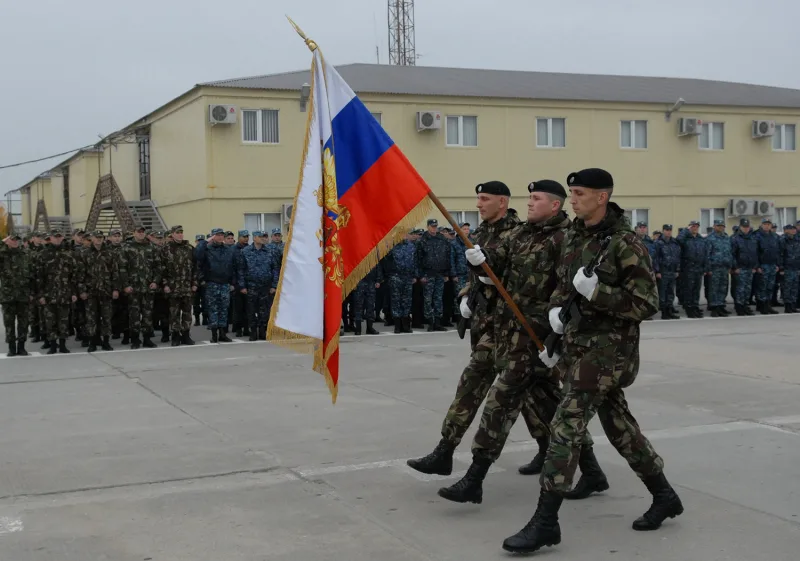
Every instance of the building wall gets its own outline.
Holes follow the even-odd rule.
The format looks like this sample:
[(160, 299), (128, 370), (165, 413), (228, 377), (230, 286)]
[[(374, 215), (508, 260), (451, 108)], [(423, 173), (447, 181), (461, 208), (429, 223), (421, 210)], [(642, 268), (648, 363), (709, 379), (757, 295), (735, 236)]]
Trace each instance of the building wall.
[(22, 218), (24, 224), (33, 225), (36, 220), (36, 213), (39, 200), (44, 200), (47, 209), (48, 215), (55, 215), (50, 209), (54, 207), (55, 203), (53, 199), (53, 194), (50, 177), (38, 178), (29, 184), (26, 188), (30, 193), (30, 197), (26, 194), (22, 194), (23, 214)]
[(138, 201), (140, 197), (139, 188), (138, 146), (133, 138), (126, 141), (121, 141), (114, 145), (105, 146), (101, 161), (101, 172), (103, 176), (112, 173), (126, 201)]
[(184, 227), (185, 233), (185, 239), (192, 241), (195, 233), (206, 233), (210, 232), (212, 221), (211, 206), (209, 198), (200, 200), (171, 204), (164, 206), (159, 206), (159, 211), (165, 223), (170, 227), (180, 225)]
[(74, 228), (80, 228), (85, 225), (100, 175), (103, 173), (101, 160), (98, 167), (98, 160), (103, 158), (101, 153), (85, 152), (76, 156), (69, 164), (70, 172), (69, 186), (70, 192), (70, 218)]

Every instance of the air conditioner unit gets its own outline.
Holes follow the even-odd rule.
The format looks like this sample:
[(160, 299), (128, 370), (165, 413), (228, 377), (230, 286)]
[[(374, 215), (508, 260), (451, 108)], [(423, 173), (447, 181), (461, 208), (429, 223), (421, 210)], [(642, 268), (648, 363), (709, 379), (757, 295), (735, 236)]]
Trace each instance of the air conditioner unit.
[(678, 121), (678, 128), (679, 126), (678, 136), (696, 136), (701, 134), (703, 121), (701, 119), (689, 118), (680, 118)]
[(772, 216), (774, 213), (774, 201), (769, 201), (763, 200), (757, 202), (756, 213), (754, 214), (761, 216)]
[(233, 124), (237, 122), (237, 114), (236, 107), (229, 105), (213, 104), (209, 106), (209, 122), (212, 124)]
[(289, 224), (291, 220), (292, 212), (293, 208), (293, 204), (282, 204), (282, 224)]
[(441, 112), (435, 111), (421, 111), (417, 113), (417, 131), (428, 130), (440, 129), (442, 125), (442, 116)]
[(729, 199), (728, 216), (734, 217), (752, 216), (756, 214), (756, 201), (752, 199)]
[(752, 133), (752, 137), (755, 138), (772, 137), (775, 132), (776, 125), (775, 121), (761, 120), (754, 120), (753, 123)]

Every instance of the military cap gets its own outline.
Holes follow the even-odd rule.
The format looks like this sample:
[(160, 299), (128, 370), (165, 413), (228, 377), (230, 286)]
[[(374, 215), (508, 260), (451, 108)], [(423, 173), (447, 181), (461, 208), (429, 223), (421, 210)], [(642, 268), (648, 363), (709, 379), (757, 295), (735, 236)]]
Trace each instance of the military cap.
[(725, 222), (724, 220), (716, 219), (718, 220), (714, 220), (714, 226), (725, 226)]
[(427, 221), (427, 225), (430, 226), (438, 226), (438, 220), (436, 219), (428, 219)]
[(414, 231), (415, 234), (420, 235), (424, 234), (425, 232), (426, 231), (422, 229), (418, 229)]
[(260, 230), (257, 230), (252, 233), (253, 238), (254, 237), (264, 237), (266, 233)]
[(203, 234), (197, 234), (196, 233), (195, 238), (196, 241), (200, 241), (206, 239), (205, 235)]
[(739, 226), (750, 226), (750, 222), (748, 218), (741, 218), (739, 222)]
[(117, 235), (121, 235), (122, 233), (121, 229), (117, 228), (115, 228), (111, 230), (110, 229), (109, 236)]
[(510, 190), (506, 184), (500, 181), (490, 181), (488, 182), (478, 184), (475, 189), (476, 194), (486, 194), (504, 196), (510, 197), (511, 193)]
[(772, 224), (771, 218), (765, 217), (761, 220), (762, 225), (763, 224), (767, 223)]
[(169, 231), (171, 233), (181, 233), (183, 232), (183, 228), (182, 225), (175, 225), (177, 226), (173, 226)]
[(220, 228), (213, 228), (211, 231), (211, 235), (214, 236), (220, 234), (224, 234), (224, 230)]
[(700, 226), (700, 223), (698, 221), (694, 220), (693, 220), (689, 222), (689, 226)]
[(234, 233), (231, 231), (225, 231), (225, 237), (234, 236)]
[(95, 230), (89, 234), (93, 237), (104, 237), (104, 233), (102, 231), (98, 229), (99, 230)]
[(52, 229), (50, 233), (48, 234), (52, 237), (63, 237), (63, 233), (58, 229)]
[(205, 237), (207, 240), (210, 239), (212, 237), (210, 233), (208, 235), (207, 233)]
[(671, 231), (673, 228), (672, 224), (665, 224), (662, 226), (662, 230), (664, 230)]
[(18, 241), (23, 239), (21, 235), (17, 233), (12, 233), (9, 235), (9, 239)]
[(605, 170), (598, 168), (588, 168), (577, 172), (570, 173), (567, 178), (567, 183), (569, 187), (581, 187), (593, 189), (606, 189), (613, 188), (613, 179), (610, 173)]
[(636, 226), (639, 227), (647, 227), (647, 223), (643, 222), (644, 221), (639, 221)]
[(77, 228), (76, 228), (72, 230), (72, 235), (82, 234), (85, 233), (84, 230)]
[(134, 232), (138, 232), (140, 231), (147, 232), (147, 230), (145, 226), (141, 225), (134, 229)]
[(796, 229), (796, 228), (795, 224), (790, 223), (785, 225), (784, 225), (783, 229), (785, 230)]
[(546, 179), (532, 182), (528, 186), (528, 190), (530, 193), (537, 192), (548, 193), (563, 198), (567, 198), (567, 193), (563, 186), (558, 182), (553, 180)]
[(245, 229), (243, 230), (239, 230), (238, 232), (238, 236), (241, 237), (249, 237), (250, 235), (249, 231)]
[(272, 235), (282, 235), (281, 229), (279, 228), (273, 228), (272, 231)]
[(662, 233), (663, 232), (657, 230), (653, 232), (654, 237), (656, 235), (661, 235)]
[(165, 236), (164, 232), (159, 231), (155, 231), (151, 234), (154, 238), (159, 239), (163, 239)]
[(466, 222), (463, 222), (458, 225), (463, 228), (465, 226), (469, 226), (470, 224)]

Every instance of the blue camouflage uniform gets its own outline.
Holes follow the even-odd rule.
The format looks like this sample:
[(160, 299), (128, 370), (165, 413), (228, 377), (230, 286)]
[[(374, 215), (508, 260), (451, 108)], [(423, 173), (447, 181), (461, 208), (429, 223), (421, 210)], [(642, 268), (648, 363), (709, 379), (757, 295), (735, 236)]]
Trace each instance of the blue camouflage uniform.
[(780, 239), (776, 233), (759, 230), (756, 234), (756, 238), (758, 242), (759, 267), (763, 271), (757, 288), (757, 300), (760, 307), (769, 312), (778, 270), (781, 264)]
[(699, 299), (703, 276), (707, 270), (707, 259), (706, 240), (698, 234), (693, 236), (688, 228), (679, 233), (677, 240), (681, 247), (681, 277), (683, 281), (683, 305), (690, 317), (702, 317), (702, 313), (699, 308)]
[[(711, 273), (708, 304), (710, 308), (718, 309), (725, 306), (729, 285), (729, 273), (734, 263), (730, 238), (727, 233), (714, 231), (706, 239), (708, 269)], [(715, 226), (725, 223), (718, 224), (715, 220)]]
[[(415, 279), (419, 277), (416, 258), (416, 244), (409, 240), (405, 240), (394, 246), (383, 263), (384, 273), (388, 278), (390, 293), (390, 301), (392, 317), (396, 320), (410, 318), (412, 310), (412, 286)], [(399, 332), (397, 324), (394, 332)]]
[(210, 242), (204, 247), (196, 249), (198, 279), (206, 283), (206, 299), (205, 306), (209, 315), (208, 329), (220, 329), (227, 333), (228, 319), (228, 313), (230, 302), (230, 287), (234, 285), (235, 274), (234, 259), (234, 251), (231, 246), (220, 243)]
[(740, 308), (736, 311), (743, 311), (748, 306), (752, 292), (752, 287), (755, 271), (759, 266), (758, 242), (755, 231), (751, 230), (745, 234), (740, 227), (739, 231), (732, 237), (731, 246), (734, 263), (733, 268), (738, 270), (736, 288), (734, 299), (736, 306)]
[[(232, 306), (233, 314), (232, 318), (233, 330), (238, 333), (239, 331), (246, 330), (248, 326), (247, 303), (247, 296), (241, 293), (241, 288), (238, 284), (237, 274), (234, 279), (235, 289), (232, 298)], [(233, 245), (234, 255), (234, 269), (237, 270), (241, 257), (240, 252), (249, 246), (248, 242), (238, 242)], [(238, 230), (238, 238), (246, 237), (249, 238), (250, 234), (249, 230)]]
[[(660, 307), (662, 313), (667, 315), (674, 314), (674, 304), (676, 280), (680, 272), (681, 258), (681, 248), (677, 241), (673, 237), (667, 238), (663, 236), (655, 243), (655, 255), (653, 259), (653, 268), (655, 273), (660, 276), (658, 283)], [(665, 225), (664, 230), (672, 230)]]
[[(451, 255), (453, 247), (448, 239), (441, 233), (432, 234), (426, 231), (418, 243), (417, 252), (418, 269), (422, 278), (426, 281), (424, 285), (424, 315), (429, 324), (429, 331), (437, 331), (444, 330), (440, 325), (443, 312), (443, 300), (444, 278), (450, 274), (451, 268)], [(436, 226), (438, 222), (429, 219), (428, 226)]]
[(360, 323), (366, 316), (367, 322), (367, 332), (370, 333), (375, 315), (376, 284), (384, 283), (383, 265), (379, 262), (376, 266), (371, 269), (359, 282), (353, 292), (354, 321), (356, 322), (356, 335), (360, 334)]
[(454, 308), (460, 316), (460, 302), (459, 294), (466, 284), (469, 276), (469, 270), (465, 254), (466, 246), (460, 237), (456, 236), (451, 242), (453, 249), (451, 256), (451, 275), (454, 285)]
[[(265, 244), (258, 248), (255, 243), (241, 250), (238, 255), (237, 270), (237, 282), (239, 290), (246, 289), (246, 308), (251, 335), (258, 329), (258, 337), (265, 337), (264, 331), (268, 322), (271, 304), (271, 288), (276, 290), (279, 278), (281, 262), (280, 250), (273, 244)], [(264, 233), (257, 231), (252, 236), (261, 237)]]
[(800, 291), (800, 238), (798, 238), (795, 225), (786, 225), (784, 228), (784, 235), (781, 241), (781, 259), (783, 271), (783, 276), (781, 288), (782, 296), (784, 303), (786, 313), (797, 313), (798, 292)]

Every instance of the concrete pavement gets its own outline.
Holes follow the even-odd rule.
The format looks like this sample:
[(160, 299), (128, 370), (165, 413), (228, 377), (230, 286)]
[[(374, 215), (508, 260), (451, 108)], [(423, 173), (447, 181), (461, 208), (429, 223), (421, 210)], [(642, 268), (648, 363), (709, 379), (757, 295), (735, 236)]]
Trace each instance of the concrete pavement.
[[(12, 561), (345, 560), (428, 561), (505, 559), (501, 541), (524, 525), (534, 510), (538, 491), (537, 478), (518, 475), (515, 467), (529, 460), (534, 448), (521, 422), (486, 482), (482, 506), (453, 504), (437, 496), (437, 488), (453, 483), (469, 465), (471, 431), (460, 448), (455, 474), (446, 478), (420, 475), (404, 465), (407, 458), (428, 453), (438, 440), (441, 421), (468, 355), (467, 342), (450, 333), (345, 337), (342, 347), (342, 377), (338, 405), (332, 406), (324, 380), (310, 370), (311, 359), (262, 342), (87, 354), (73, 345), (74, 354), (0, 360), (0, 559)], [(666, 473), (683, 499), (687, 511), (655, 533), (632, 532), (629, 524), (650, 505), (648, 492), (604, 438), (598, 422), (590, 426), (612, 488), (603, 495), (562, 507), (562, 544), (538, 555), (573, 560), (796, 560), (800, 531), (800, 379), (796, 364), (800, 316), (781, 316), (645, 322), (643, 331), (641, 372), (628, 394), (632, 410), (666, 462)], [(207, 332), (195, 327), (196, 338)]]

